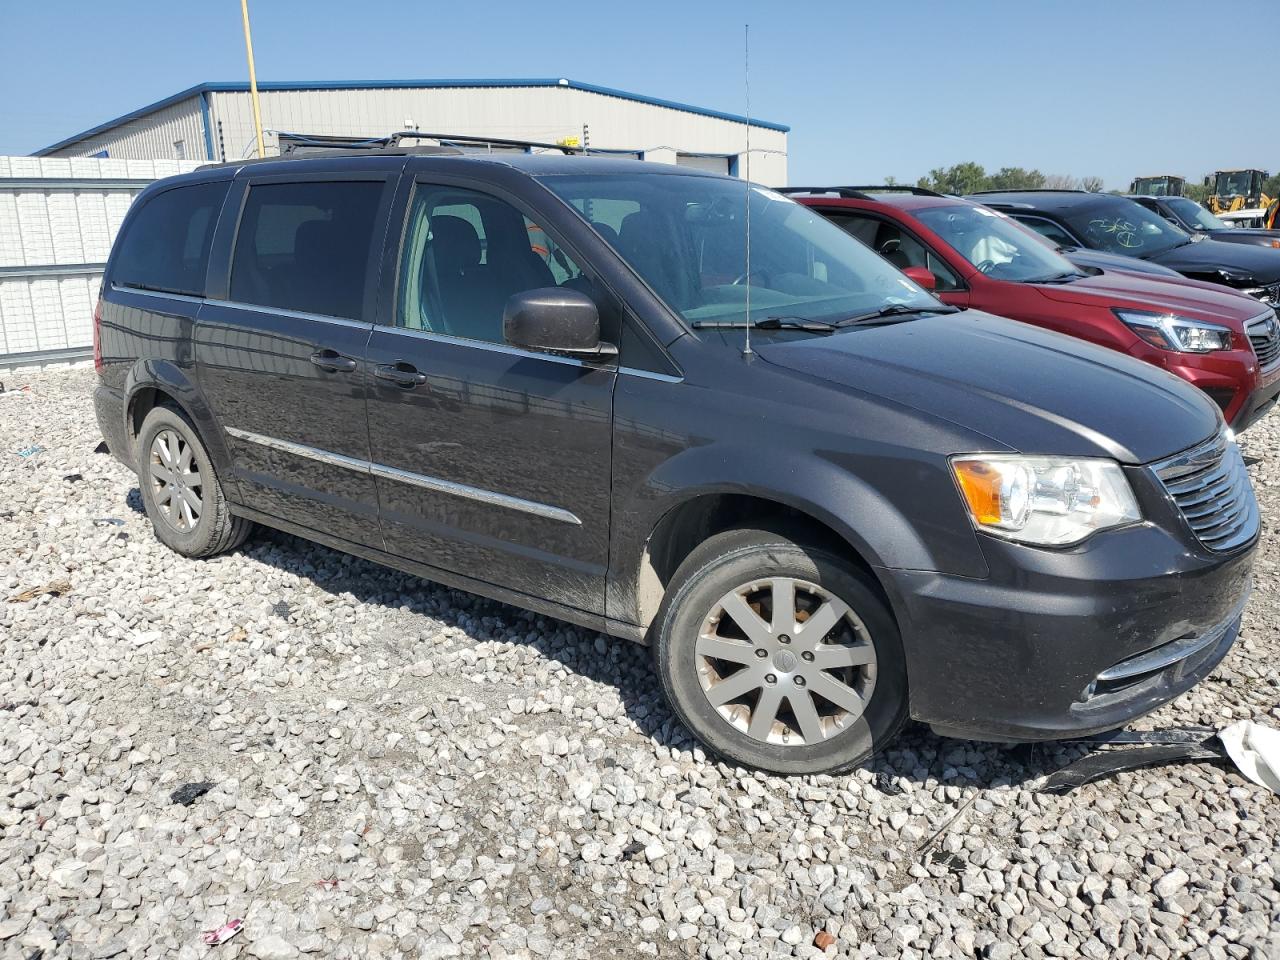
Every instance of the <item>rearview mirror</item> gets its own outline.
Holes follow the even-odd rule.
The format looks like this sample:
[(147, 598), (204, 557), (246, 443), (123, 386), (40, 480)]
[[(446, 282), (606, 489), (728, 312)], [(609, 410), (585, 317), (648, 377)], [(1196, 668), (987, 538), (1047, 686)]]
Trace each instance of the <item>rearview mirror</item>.
[(556, 352), (585, 359), (605, 359), (617, 355), (616, 346), (601, 341), (599, 313), (595, 303), (586, 295), (576, 290), (550, 287), (530, 290), (515, 294), (508, 299), (503, 314), (504, 339), (510, 345), (525, 349)]
[(917, 266), (909, 266), (902, 269), (902, 272), (908, 277), (926, 290), (934, 290), (936, 287), (936, 279), (932, 272), (925, 267)]

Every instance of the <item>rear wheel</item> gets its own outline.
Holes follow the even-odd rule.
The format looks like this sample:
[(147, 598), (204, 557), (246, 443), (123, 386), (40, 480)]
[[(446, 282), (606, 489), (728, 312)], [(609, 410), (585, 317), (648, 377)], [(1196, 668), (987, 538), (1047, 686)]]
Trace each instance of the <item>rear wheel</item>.
[(681, 721), (709, 748), (739, 763), (783, 774), (834, 773), (853, 767), (884, 747), (897, 733), (906, 720), (907, 686), (900, 637), (885, 602), (859, 569), (835, 553), (766, 531), (735, 529), (705, 542), (678, 570), (660, 617), (653, 650), (663, 687)]
[(252, 521), (231, 515), (219, 480), (197, 431), (181, 412), (166, 406), (157, 406), (148, 413), (139, 432), (137, 448), (139, 478), (144, 507), (158, 539), (179, 553), (192, 558), (208, 557), (240, 546), (252, 530)]

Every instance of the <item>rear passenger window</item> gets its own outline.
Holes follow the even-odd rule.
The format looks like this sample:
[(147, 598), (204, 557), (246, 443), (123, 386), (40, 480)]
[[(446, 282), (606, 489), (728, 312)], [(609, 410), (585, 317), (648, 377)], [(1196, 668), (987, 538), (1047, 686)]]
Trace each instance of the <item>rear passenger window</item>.
[(232, 301), (350, 319), (361, 319), (375, 226), (384, 183), (380, 181), (319, 181), (251, 185), (241, 218), (234, 250), (230, 288)]
[(217, 219), (229, 187), (229, 180), (172, 188), (148, 199), (132, 219), (119, 244), (111, 278), (113, 283), (137, 288), (196, 296), (204, 296), (208, 256)]

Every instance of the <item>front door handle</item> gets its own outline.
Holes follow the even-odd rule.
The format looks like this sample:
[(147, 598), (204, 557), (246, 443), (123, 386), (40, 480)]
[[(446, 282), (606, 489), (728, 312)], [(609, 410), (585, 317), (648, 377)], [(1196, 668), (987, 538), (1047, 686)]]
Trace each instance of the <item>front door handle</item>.
[(403, 361), (396, 361), (395, 363), (379, 365), (374, 369), (374, 376), (380, 379), (392, 382), (402, 387), (411, 388), (427, 383), (428, 378), (426, 374), (420, 372), (410, 363)]
[(344, 356), (331, 349), (326, 348), (311, 354), (310, 359), (312, 364), (328, 372), (351, 372), (355, 370), (357, 365), (355, 360)]

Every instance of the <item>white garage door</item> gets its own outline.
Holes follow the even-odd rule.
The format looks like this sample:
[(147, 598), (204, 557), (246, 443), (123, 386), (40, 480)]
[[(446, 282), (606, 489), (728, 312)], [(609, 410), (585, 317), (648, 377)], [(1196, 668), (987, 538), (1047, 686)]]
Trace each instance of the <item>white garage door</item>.
[(699, 154), (690, 154), (678, 153), (676, 159), (677, 165), (686, 166), (709, 172), (726, 175), (730, 173), (731, 157)]

